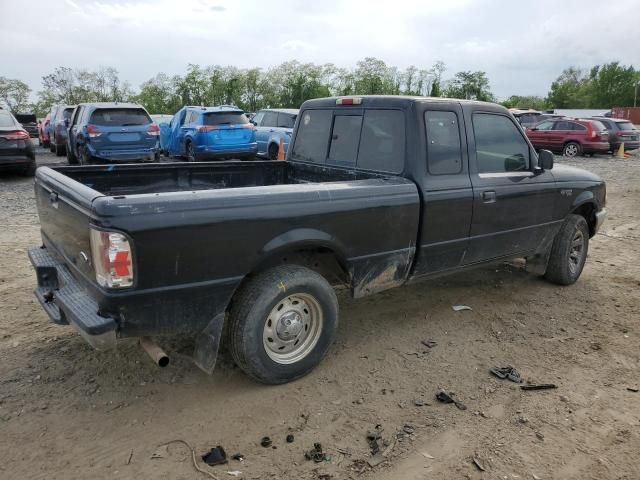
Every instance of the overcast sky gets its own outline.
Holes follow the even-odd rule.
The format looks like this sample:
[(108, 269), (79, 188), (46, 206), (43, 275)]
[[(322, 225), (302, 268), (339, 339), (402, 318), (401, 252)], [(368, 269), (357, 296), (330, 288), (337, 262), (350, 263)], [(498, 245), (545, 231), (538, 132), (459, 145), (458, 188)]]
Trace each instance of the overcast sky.
[(329, 62), (348, 68), (366, 56), (374, 56), (402, 69), (412, 64), (422, 69), (441, 59), (447, 64), (446, 79), (461, 70), (483, 70), (487, 72), (493, 93), (502, 98), (515, 94), (546, 95), (551, 83), (565, 67), (572, 65), (584, 67), (615, 60), (640, 68), (640, 3), (636, 0), (549, 0), (517, 1), (487, 0), (393, 1), (287, 0), (30, 0), (26, 1), (0, 0), (0, 75), (25, 80), (35, 91), (41, 87), (41, 78), (58, 66), (93, 68), (112, 65), (137, 89), (141, 83), (161, 71), (170, 74), (183, 74), (188, 63), (268, 67), (292, 59), (320, 64)]

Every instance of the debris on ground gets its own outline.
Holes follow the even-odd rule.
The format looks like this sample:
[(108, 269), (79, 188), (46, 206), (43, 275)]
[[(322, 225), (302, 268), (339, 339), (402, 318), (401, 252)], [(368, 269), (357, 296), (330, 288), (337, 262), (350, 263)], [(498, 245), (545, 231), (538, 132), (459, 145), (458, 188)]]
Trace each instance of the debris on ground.
[(242, 475), (242, 472), (240, 471), (234, 470), (236, 471), (227, 471), (226, 473), (231, 476), (238, 477)]
[(240, 462), (244, 461), (244, 455), (240, 453), (236, 453), (231, 457), (233, 460), (240, 461)]
[(431, 339), (423, 339), (425, 340), (421, 340), (421, 344), (426, 347), (430, 349), (436, 346), (437, 346), (437, 342), (435, 340)]
[(454, 305), (453, 304), (452, 309), (456, 312), (467, 310), (471, 311), (472, 309), (472, 308), (466, 305)]
[(521, 377), (518, 371), (513, 367), (509, 365), (505, 367), (495, 367), (490, 369), (490, 373), (501, 379), (507, 379), (515, 383), (522, 383)]
[(463, 403), (453, 398), (453, 393), (448, 393), (444, 390), (439, 390), (436, 395), (437, 400), (443, 403), (447, 403), (448, 404), (453, 403), (458, 409), (462, 410), (466, 410), (467, 408)]
[(314, 443), (313, 449), (307, 450), (304, 455), (307, 460), (313, 460), (315, 463), (319, 463), (323, 461), (330, 461), (331, 457), (323, 451), (321, 443)]
[(369, 431), (366, 436), (369, 447), (372, 455), (375, 456), (380, 450), (380, 446), (378, 442), (381, 438), (381, 434), (383, 430), (382, 431), (381, 425), (377, 425), (373, 431)]
[(415, 431), (415, 427), (411, 426), (413, 425), (405, 424), (403, 427), (403, 432), (410, 435), (414, 433)]
[(486, 470), (483, 464), (478, 458), (474, 457), (472, 457), (472, 460), (474, 464), (478, 469), (479, 470), (483, 472)]
[(414, 405), (419, 407), (426, 406), (430, 406), (430, 404), (421, 399), (418, 399), (414, 400)]
[(382, 454), (383, 453), (378, 453), (367, 459), (367, 464), (372, 468), (373, 468), (377, 466), (381, 463), (387, 460), (386, 459)]
[(266, 436), (262, 438), (260, 444), (262, 447), (267, 448), (271, 446), (272, 444), (272, 440), (267, 436)]
[[(162, 447), (166, 447), (165, 449), (168, 453), (168, 445), (175, 443), (180, 443), (186, 446), (190, 450), (192, 461), (193, 466), (195, 470), (205, 475), (206, 475), (214, 480), (218, 480), (218, 477), (212, 473), (203, 469), (198, 465), (196, 457), (195, 451), (187, 441), (180, 439), (176, 439), (165, 443), (159, 446), (158, 448)], [(154, 457), (157, 458), (163, 458), (161, 457)], [(220, 446), (216, 448), (221, 448)]]
[(637, 387), (627, 387), (627, 389), (628, 391), (636, 393), (640, 391), (640, 389)]
[(222, 446), (217, 446), (211, 449), (208, 453), (202, 455), (202, 459), (207, 465), (212, 466), (223, 464), (225, 464), (228, 462), (225, 450)]
[(153, 459), (157, 459), (164, 458), (168, 457), (168, 446), (169, 445), (166, 444), (159, 446), (152, 454), (150, 458)]
[(540, 390), (553, 389), (557, 388), (557, 385), (553, 384), (526, 384), (519, 387), (523, 390)]
[(289, 443), (293, 443), (295, 439), (294, 435), (292, 434), (288, 434), (286, 437), (286, 442)]

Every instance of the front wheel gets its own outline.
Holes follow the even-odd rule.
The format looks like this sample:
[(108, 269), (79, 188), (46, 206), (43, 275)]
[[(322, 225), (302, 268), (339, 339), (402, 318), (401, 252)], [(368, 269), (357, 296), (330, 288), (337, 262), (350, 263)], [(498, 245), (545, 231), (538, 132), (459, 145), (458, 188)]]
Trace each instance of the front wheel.
[(570, 157), (575, 157), (580, 155), (581, 153), (581, 145), (575, 142), (569, 142), (564, 146), (563, 151), (563, 156)]
[(552, 245), (549, 260), (545, 274), (545, 278), (554, 283), (562, 285), (569, 285), (575, 283), (581, 274), (585, 264), (588, 252), (589, 236), (589, 229), (585, 218), (579, 215), (571, 214), (566, 219), (556, 236)]
[(321, 275), (304, 267), (293, 265), (286, 265), (273, 268), (257, 275), (246, 283), (234, 298), (228, 319), (229, 325), (228, 341), (231, 353), (237, 365), (252, 378), (265, 384), (282, 384), (306, 375), (320, 362), (333, 342), (338, 323), (338, 303), (334, 290)]

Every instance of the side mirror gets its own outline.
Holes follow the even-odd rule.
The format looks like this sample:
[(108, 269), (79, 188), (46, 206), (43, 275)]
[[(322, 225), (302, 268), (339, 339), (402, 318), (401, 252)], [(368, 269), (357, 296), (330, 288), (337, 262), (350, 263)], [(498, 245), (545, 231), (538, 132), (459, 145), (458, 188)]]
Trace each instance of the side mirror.
[(254, 120), (250, 120), (250, 123), (254, 125), (255, 126), (257, 126), (257, 124)]
[(554, 156), (552, 152), (548, 150), (543, 149), (539, 151), (538, 160), (539, 158), (539, 167), (545, 170), (552, 170), (554, 163)]

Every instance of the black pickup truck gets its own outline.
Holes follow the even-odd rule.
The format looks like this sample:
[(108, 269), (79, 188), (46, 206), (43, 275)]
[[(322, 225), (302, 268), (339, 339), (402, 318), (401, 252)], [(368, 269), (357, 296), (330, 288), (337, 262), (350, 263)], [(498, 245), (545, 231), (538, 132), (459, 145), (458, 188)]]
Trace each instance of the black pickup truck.
[(38, 168), (34, 184), (44, 244), (29, 251), (38, 278), (37, 297), (54, 323), (72, 324), (95, 348), (113, 347), (117, 338), (142, 337), (146, 345), (156, 346), (148, 337), (189, 333), (195, 338), (194, 361), (207, 372), (213, 371), (221, 337), (239, 366), (253, 378), (266, 383), (284, 383), (307, 373), (318, 364), (335, 337), (339, 306), (332, 286), (345, 285), (356, 298), (423, 279), (515, 257), (524, 257), (532, 270), (561, 285), (574, 284), (584, 267), (589, 242), (605, 218), (605, 183), (593, 173), (560, 165), (553, 168), (553, 154), (543, 150), (537, 155), (513, 116), (504, 108), (490, 103), (415, 97), (362, 96), (319, 99), (303, 103), (285, 161), (93, 166)]

